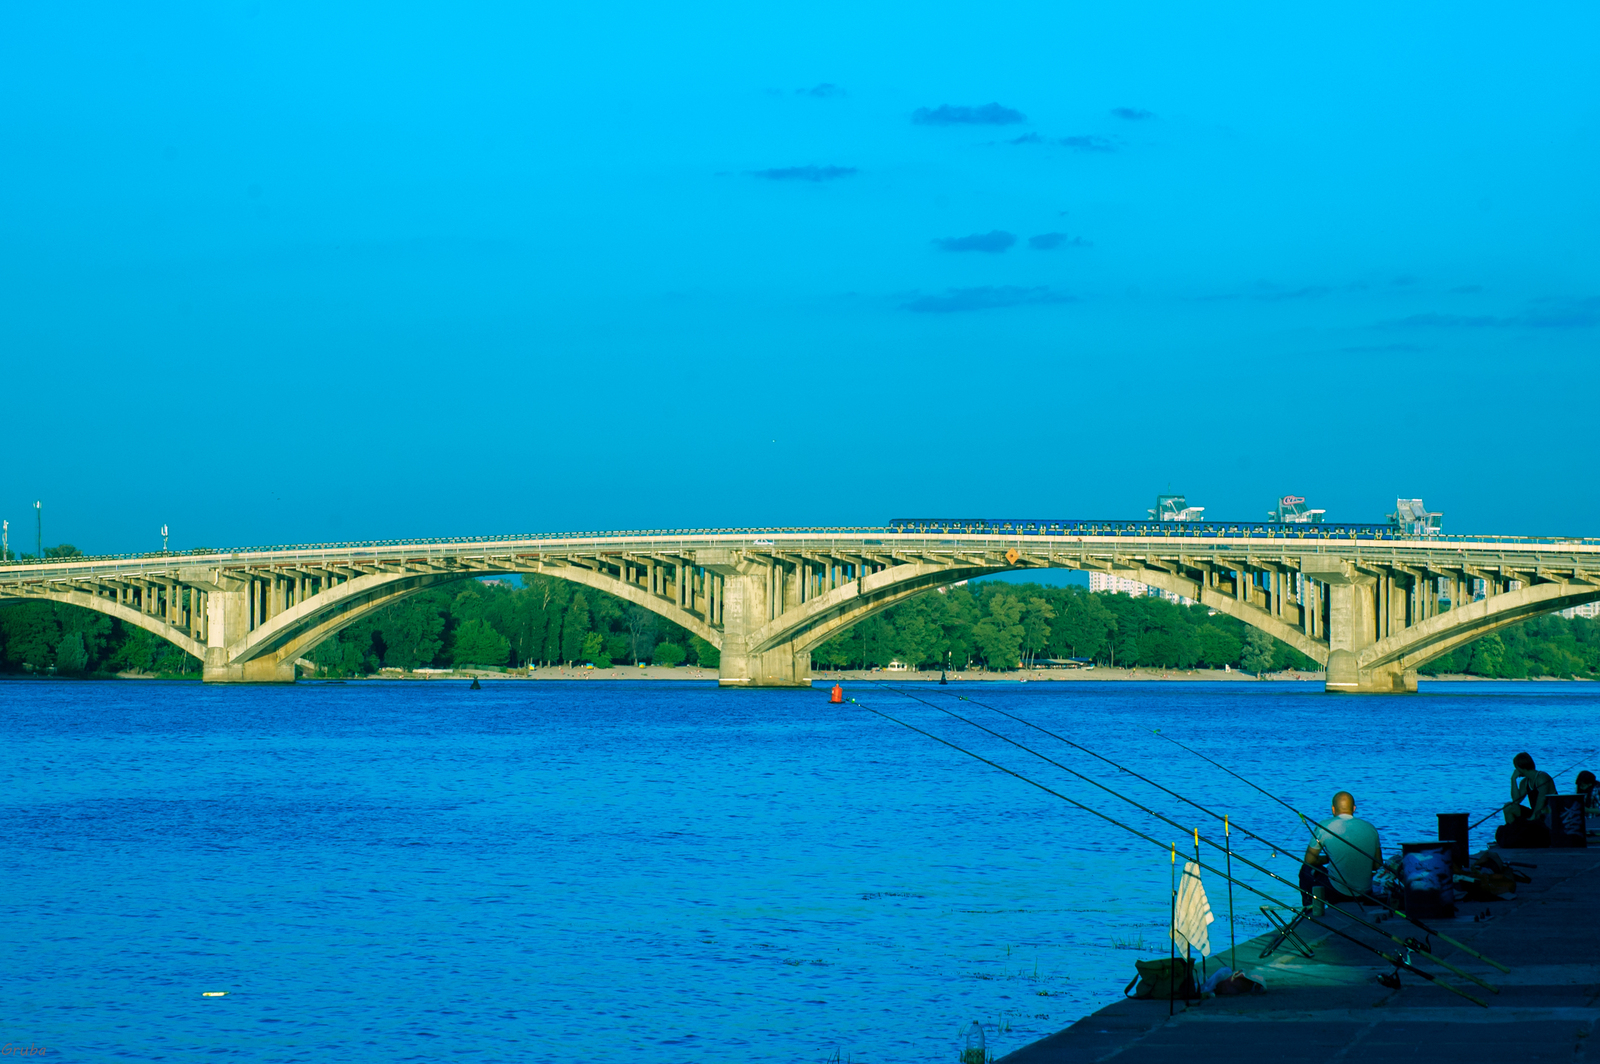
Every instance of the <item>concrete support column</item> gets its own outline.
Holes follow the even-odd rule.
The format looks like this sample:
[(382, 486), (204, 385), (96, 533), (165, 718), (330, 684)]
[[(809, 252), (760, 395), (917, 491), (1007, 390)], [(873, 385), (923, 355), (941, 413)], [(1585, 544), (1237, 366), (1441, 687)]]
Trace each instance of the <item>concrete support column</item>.
[(1325, 690), (1339, 693), (1394, 693), (1417, 690), (1415, 672), (1403, 673), (1395, 664), (1367, 668), (1360, 665), (1361, 653), (1378, 641), (1380, 608), (1383, 593), (1378, 576), (1359, 569), (1353, 562), (1327, 557), (1307, 559), (1307, 569), (1328, 585), (1329, 602), (1328, 633), (1329, 656)]
[(206, 646), (202, 677), (205, 682), (294, 682), (295, 670), (293, 662), (281, 663), (269, 656), (235, 663), (230, 656), (240, 650), (251, 630), (252, 613), (260, 608), (259, 595), (262, 589), (262, 581), (233, 578), (212, 570), (183, 570), (183, 581), (204, 594), (194, 591), (196, 612), (204, 611), (198, 623)]
[(791, 643), (762, 650), (754, 644), (754, 635), (772, 619), (777, 593), (777, 565), (765, 562), (742, 562), (729, 559), (729, 564), (708, 566), (717, 573), (720, 586), (719, 617), (723, 630), (719, 684), (726, 687), (810, 687), (810, 651), (796, 651)]

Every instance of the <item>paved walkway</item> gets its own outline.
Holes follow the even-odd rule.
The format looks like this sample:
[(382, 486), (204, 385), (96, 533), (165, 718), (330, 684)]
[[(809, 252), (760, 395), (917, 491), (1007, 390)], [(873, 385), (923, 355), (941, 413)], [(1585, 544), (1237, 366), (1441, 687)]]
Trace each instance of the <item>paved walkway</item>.
[[(1257, 960), (1265, 935), (1237, 948), (1246, 972), (1259, 973), (1268, 990), (1261, 995), (1208, 999), (1186, 1010), (1180, 1001), (1169, 1019), (1167, 1002), (1122, 1000), (1001, 1059), (1003, 1064), (1073, 1064), (1113, 1060), (1117, 1064), (1293, 1061), (1307, 1063), (1363, 1059), (1600, 1061), (1600, 1030), (1600, 919), (1595, 910), (1600, 850), (1507, 851), (1512, 861), (1537, 865), (1511, 902), (1462, 904), (1455, 919), (1428, 923), (1513, 970), (1506, 975), (1452, 947), (1437, 943), (1437, 955), (1500, 988), (1496, 995), (1425, 962), (1418, 963), (1489, 1003), (1482, 1009), (1404, 970), (1399, 991), (1379, 985), (1377, 976), (1393, 970), (1368, 951), (1313, 926), (1322, 938), (1307, 938), (1316, 953), (1311, 961), (1281, 950), (1266, 961)], [(1416, 931), (1407, 922), (1392, 918), (1381, 925), (1404, 939)], [(1360, 932), (1364, 940), (1396, 948), (1373, 932)], [(1356, 928), (1330, 913), (1329, 924)], [(1473, 922), (1486, 909), (1493, 914), (1490, 920)], [(1231, 962), (1227, 951), (1210, 964)]]

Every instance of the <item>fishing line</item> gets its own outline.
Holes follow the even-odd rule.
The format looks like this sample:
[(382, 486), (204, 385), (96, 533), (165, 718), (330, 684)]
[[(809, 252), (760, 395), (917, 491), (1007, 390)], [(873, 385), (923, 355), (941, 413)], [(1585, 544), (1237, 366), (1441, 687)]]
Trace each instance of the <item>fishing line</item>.
[[(953, 695), (959, 699), (999, 714), (1042, 733), (1109, 765), (1221, 821), (1227, 821), (1227, 817), (1214, 811), (1143, 775), (1059, 734), (1009, 712), (961, 695)], [(1241, 832), (1269, 847), (1274, 854), (1285, 849), (1272, 841), (1241, 827)], [(879, 682), (879, 686), (910, 698), (918, 698), (909, 691), (889, 687)]]
[[(1168, 845), (1084, 804), (963, 747), (852, 699), (853, 704), (926, 736), (1040, 789), (1162, 848)], [(1165, 823), (1201, 839), (1197, 829), (1182, 825), (1118, 792), (1023, 745), (956, 713), (931, 704), (915, 696), (907, 696), (1011, 744), (1123, 800)], [(1408, 942), (1356, 915), (1336, 907), (1335, 912), (1409, 950), (1416, 944), (1414, 939)], [(1498, 988), (1422, 949), (1433, 962), (1496, 993)], [(1388, 959), (1375, 947), (1306, 914), (1305, 918)], [(1298, 892), (1298, 884), (1289, 884), (1282, 876), (1241, 856), (1241, 863), (1287, 885), (1293, 885)], [(1258, 888), (1238, 880), (1240, 886), (1267, 899), (1282, 908), (1300, 910), (1304, 906), (1287, 906)], [(1197, 865), (1231, 882), (1236, 880), (1227, 873), (1196, 860)], [(1208, 837), (1203, 841), (1217, 849), (1227, 849)], [(1475, 998), (1461, 994), (1480, 1004)]]
[[(1282, 805), (1295, 814), (1311, 836), (1312, 840), (1320, 846), (1322, 842), (1311, 819), (1292, 805), (1213, 759), (1164, 734), (1158, 729), (1149, 729), (1152, 734), (1169, 742), (1214, 765)], [(1405, 919), (1421, 930), (1506, 973), (1510, 971), (1508, 967), (1482, 954), (1461, 942), (1432, 928), (1418, 918), (1368, 893), (1362, 893), (1359, 897), (1370, 901), (1391, 913)], [(1377, 855), (1366, 851), (1343, 838), (1331, 835), (1354, 852), (1373, 861), (1377, 861)]]
[[(1215, 766), (1283, 806), (1300, 818), (1303, 825), (1307, 823), (1308, 817), (1286, 801), (1272, 794), (1253, 782), (1211, 758), (1161, 733), (1160, 729), (1148, 729), (1159, 737), (1175, 744)], [(1374, 856), (1367, 853), (1368, 858)]]
[[(1008, 712), (963, 696), (955, 696), (961, 700), (990, 710), (1034, 729), (1085, 753), (1174, 797), (1224, 822), (1225, 830), (1229, 828), (1229, 817), (1223, 814), (1219, 814), (1180, 794), (1136, 772), (1065, 737)], [(893, 688), (878, 681), (879, 686), (929, 706), (999, 737), (1040, 758), (1092, 784), (1158, 818), (1176, 827), (1182, 826), (1136, 802), (1119, 792), (1065, 766), (1004, 736), (930, 702), (909, 691)], [(1416, 917), (1369, 894), (1364, 894), (1359, 896), (1390, 913), (1401, 917), (1426, 934), (1432, 935), (1474, 957), (1499, 969), (1508, 974), (1510, 969), (1449, 936), (1440, 933)], [(1240, 856), (1241, 862), (1264, 873), (1289, 886), (1289, 880)], [(1241, 827), (1241, 832), (1272, 848), (1275, 853), (1286, 848)], [(1374, 930), (1379, 930), (1375, 925), (1368, 923), (1342, 910), (1335, 910), (1348, 917)], [(1230, 875), (1231, 873), (1231, 845), (1221, 846), (1207, 838), (1208, 843), (1216, 848), (1224, 849), (1229, 855)], [(1351, 845), (1352, 850), (1361, 855), (1361, 849)], [(1304, 822), (1306, 818), (1290, 807)], [(1390, 935), (1392, 939), (1398, 943), (1403, 944), (1400, 939)], [(1371, 860), (1375, 857), (1371, 854), (1363, 854)], [(1298, 890), (1300, 885), (1296, 882), (1293, 886)], [(1481, 983), (1486, 987), (1493, 989), (1486, 983)], [(1467, 974), (1466, 978), (1475, 978)]]
[[(1049, 795), (1058, 798), (1069, 805), (1084, 811), (1089, 814), (1125, 831), (1129, 834), (1142, 839), (1159, 850), (1171, 850), (1171, 843), (1166, 843), (1152, 835), (1147, 835), (1134, 827), (1129, 826), (1116, 818), (1100, 811), (1077, 800), (1077, 798), (1070, 798), (1060, 792), (1032, 779), (1017, 771), (1011, 770), (1001, 763), (995, 762), (981, 754), (974, 754), (973, 750), (969, 750), (946, 739), (942, 739), (929, 731), (924, 731), (916, 725), (905, 722), (898, 717), (892, 717), (881, 709), (876, 709), (850, 698), (851, 706), (856, 706), (878, 716), (923, 736), (950, 748), (959, 754), (963, 754), (987, 765), (1003, 773), (1027, 784), (1031, 787), (1036, 787)], [(1405, 958), (1386, 953), (1369, 942), (1364, 942), (1346, 931), (1340, 930), (1334, 926), (1324, 922), (1313, 915), (1306, 914), (1306, 920), (1333, 934), (1338, 934), (1339, 938), (1348, 939), (1364, 949), (1369, 950), (1386, 962), (1394, 966), (1397, 971), (1404, 967), (1406, 971), (1412, 971), (1428, 981), (1433, 982), (1444, 989), (1450, 990), (1451, 994), (1456, 994), (1483, 1008), (1489, 1008), (1487, 1005), (1458, 987), (1454, 987), (1428, 971), (1422, 970)], [(1281, 901), (1257, 886), (1252, 885), (1241, 880), (1237, 880), (1238, 885), (1254, 894), (1257, 894), (1281, 909), (1298, 909), (1298, 906), (1287, 906)], [(1195, 866), (1221, 878), (1229, 878), (1222, 870), (1200, 861), (1195, 861)], [(1380, 928), (1373, 928), (1380, 934), (1391, 941), (1400, 942), (1400, 946), (1404, 946), (1410, 951), (1410, 946)], [(1433, 955), (1429, 953), (1429, 959), (1433, 962), (1455, 971), (1454, 968)], [(1365, 921), (1351, 915), (1336, 907), (1336, 912), (1360, 923), (1365, 923)], [(1273, 875), (1270, 871), (1257, 866), (1251, 866), (1268, 874)], [(1477, 982), (1478, 980), (1466, 973), (1458, 973)], [(1250, 864), (1250, 862), (1240, 857), (1240, 861)], [(1207, 842), (1216, 845), (1208, 838)]]
[[(1160, 729), (1147, 729), (1154, 735), (1176, 745), (1215, 766), (1245, 783), (1293, 812), (1312, 836), (1313, 842), (1320, 843), (1314, 823), (1308, 816), (1284, 800), (1270, 793), (1263, 788), (1211, 758), (1162, 733)], [(1366, 851), (1340, 837), (1341, 842), (1356, 853), (1373, 861), (1377, 861), (1377, 855)]]

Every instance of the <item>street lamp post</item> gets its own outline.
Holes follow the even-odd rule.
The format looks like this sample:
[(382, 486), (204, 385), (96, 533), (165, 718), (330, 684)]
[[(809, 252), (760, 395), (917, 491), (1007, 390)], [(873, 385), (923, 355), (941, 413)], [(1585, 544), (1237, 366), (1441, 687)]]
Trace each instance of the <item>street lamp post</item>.
[(160, 531), (163, 543), (162, 550), (163, 554), (167, 552), (169, 529), (168, 525), (164, 524), (161, 527)]
[(36, 511), (36, 560), (43, 560), (42, 547), (42, 502), (36, 500), (34, 507)]

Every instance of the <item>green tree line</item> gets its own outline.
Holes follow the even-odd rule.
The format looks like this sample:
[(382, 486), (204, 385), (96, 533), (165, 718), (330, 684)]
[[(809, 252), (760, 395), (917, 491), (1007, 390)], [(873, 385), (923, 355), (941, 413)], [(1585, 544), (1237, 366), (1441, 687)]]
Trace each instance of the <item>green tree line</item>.
[[(818, 668), (882, 667), (897, 660), (913, 667), (1010, 670), (1048, 659), (1081, 659), (1107, 665), (1169, 669), (1230, 667), (1252, 673), (1290, 669), (1316, 671), (1316, 664), (1284, 643), (1225, 615), (1156, 598), (1089, 592), (1084, 588), (981, 582), (925, 593), (864, 621), (812, 651)], [(502, 581), (471, 580), (424, 590), (357, 621), (311, 651), (308, 658), (329, 676), (357, 676), (387, 668), (593, 664), (600, 668), (637, 663), (717, 667), (718, 651), (714, 646), (654, 613), (605, 593), (550, 577), (527, 576), (519, 588)], [(92, 611), (42, 601), (0, 606), (0, 671), (93, 675), (128, 670), (180, 675), (198, 673), (199, 661), (147, 632)], [(1600, 671), (1600, 622), (1546, 615), (1522, 622), (1437, 659), (1422, 670), (1428, 674), (1461, 673), (1497, 678), (1596, 676)], [(47, 550), (49, 557), (77, 554), (68, 546)]]

